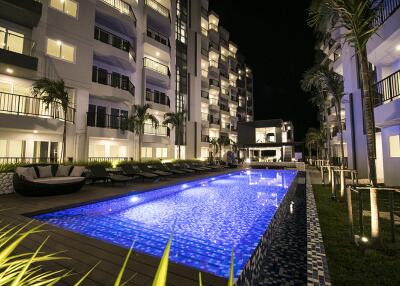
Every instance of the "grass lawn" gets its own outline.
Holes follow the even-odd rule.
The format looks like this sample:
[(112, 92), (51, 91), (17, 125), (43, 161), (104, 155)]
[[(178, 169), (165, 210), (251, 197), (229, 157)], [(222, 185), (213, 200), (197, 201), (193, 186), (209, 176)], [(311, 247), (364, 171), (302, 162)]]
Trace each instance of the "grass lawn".
[[(400, 233), (397, 225), (396, 237), (397, 241), (395, 244), (388, 243), (390, 235), (389, 222), (384, 219), (379, 219), (382, 226), (384, 241), (384, 247), (380, 250), (369, 249), (363, 253), (355, 244), (350, 242), (349, 235), (346, 203), (335, 202), (330, 199), (330, 188), (319, 185), (314, 185), (314, 191), (323, 238), (328, 261), (328, 265), (333, 285), (400, 285)], [(369, 225), (368, 221), (369, 217), (364, 216), (365, 229), (365, 233), (368, 237)], [(353, 211), (355, 224), (355, 230), (357, 233), (357, 209), (353, 207)], [(356, 204), (353, 197), (353, 206), (356, 206)], [(369, 210), (365, 204), (364, 210)]]

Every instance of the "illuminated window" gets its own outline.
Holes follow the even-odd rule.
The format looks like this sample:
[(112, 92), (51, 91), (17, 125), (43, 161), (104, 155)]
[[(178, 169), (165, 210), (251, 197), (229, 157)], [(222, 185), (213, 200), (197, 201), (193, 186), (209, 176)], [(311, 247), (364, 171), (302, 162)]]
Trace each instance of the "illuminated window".
[(397, 135), (393, 136), (389, 136), (389, 151), (390, 157), (400, 157), (400, 135)]
[(159, 158), (167, 158), (168, 156), (168, 149), (166, 148), (156, 148), (156, 157)]
[(75, 47), (71, 45), (62, 42), (58, 40), (48, 39), (47, 44), (47, 54), (54, 57), (70, 62), (74, 62), (75, 60)]
[(151, 158), (152, 156), (152, 147), (142, 147), (141, 150), (141, 157), (144, 158)]
[(76, 18), (77, 17), (78, 3), (74, 1), (70, 0), (51, 0), (50, 2), (50, 6), (55, 9), (59, 11), (68, 15)]

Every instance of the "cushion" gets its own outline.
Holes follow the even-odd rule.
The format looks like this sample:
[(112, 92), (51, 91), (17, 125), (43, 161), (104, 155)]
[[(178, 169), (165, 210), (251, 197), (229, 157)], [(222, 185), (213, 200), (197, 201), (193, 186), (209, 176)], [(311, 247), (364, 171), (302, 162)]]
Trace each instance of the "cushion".
[(39, 178), (35, 179), (32, 181), (36, 183), (49, 184), (59, 184), (74, 183), (83, 181), (86, 178), (82, 177), (70, 177), (66, 176), (68, 177), (57, 177)]
[(85, 169), (85, 167), (83, 166), (74, 166), (72, 171), (69, 176), (72, 177), (81, 177)]
[(35, 171), (34, 167), (17, 167), (15, 171), (19, 176), (23, 176), (24, 178), (32, 180), (32, 179), (36, 179), (37, 177), (36, 171)]
[(48, 166), (37, 166), (37, 168), (39, 172), (39, 176), (40, 178), (44, 178), (53, 177), (51, 166), (50, 165)]
[(59, 165), (56, 173), (56, 177), (68, 177), (71, 167), (72, 166)]

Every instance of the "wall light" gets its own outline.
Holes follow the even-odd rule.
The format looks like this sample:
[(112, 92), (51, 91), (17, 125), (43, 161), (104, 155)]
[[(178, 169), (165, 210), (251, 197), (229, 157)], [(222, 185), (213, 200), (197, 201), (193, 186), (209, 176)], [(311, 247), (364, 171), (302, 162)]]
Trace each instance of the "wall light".
[(6, 72), (10, 74), (11, 74), (15, 71), (14, 70), (10, 68), (6, 68)]
[(61, 41), (59, 40), (56, 41), (57, 45), (61, 45)]
[(33, 130), (33, 133), (37, 134), (38, 132), (38, 130)]
[(396, 50), (399, 51), (400, 51), (400, 44), (396, 46)]
[(157, 50), (156, 55), (157, 57), (161, 55), (160, 54)]

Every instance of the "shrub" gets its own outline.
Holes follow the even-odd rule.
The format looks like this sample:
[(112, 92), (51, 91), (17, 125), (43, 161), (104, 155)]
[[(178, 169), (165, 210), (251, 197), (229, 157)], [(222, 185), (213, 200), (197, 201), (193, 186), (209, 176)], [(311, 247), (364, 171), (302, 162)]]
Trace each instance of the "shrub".
[(4, 164), (0, 164), (0, 173), (5, 173), (14, 172), (16, 168), (22, 166), (26, 165), (26, 163), (2, 163)]

